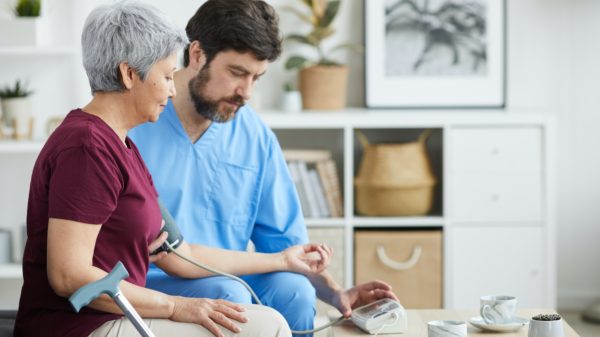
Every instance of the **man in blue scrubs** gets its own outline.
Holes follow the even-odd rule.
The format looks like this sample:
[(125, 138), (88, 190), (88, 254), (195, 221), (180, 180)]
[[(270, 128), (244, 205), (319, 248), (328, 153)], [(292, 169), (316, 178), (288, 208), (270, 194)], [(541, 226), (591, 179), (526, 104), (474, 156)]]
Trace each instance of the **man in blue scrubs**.
[[(265, 72), (269, 63), (281, 54), (281, 42), (277, 15), (272, 7), (262, 0), (208, 0), (189, 21), (186, 30), (191, 42), (184, 54), (184, 68), (176, 72), (174, 79), (177, 92), (176, 98), (168, 102), (158, 122), (145, 124), (131, 131), (129, 135), (136, 143), (150, 171), (162, 201), (171, 212), (188, 242), (235, 250), (245, 250), (250, 240), (259, 252), (278, 252), (292, 245), (308, 243), (307, 232), (297, 194), (275, 135), (245, 102), (250, 98), (255, 83)], [(389, 285), (375, 280), (344, 291), (327, 272), (310, 279), (300, 274), (281, 272), (244, 277), (264, 303), (281, 312), (294, 331), (313, 328), (316, 296), (339, 309), (344, 316), (349, 316), (352, 308), (386, 297), (396, 299)], [(149, 271), (147, 286), (170, 294), (197, 297), (221, 298), (240, 303), (252, 303), (249, 292), (235, 281), (221, 277), (187, 280), (170, 277), (156, 267)]]

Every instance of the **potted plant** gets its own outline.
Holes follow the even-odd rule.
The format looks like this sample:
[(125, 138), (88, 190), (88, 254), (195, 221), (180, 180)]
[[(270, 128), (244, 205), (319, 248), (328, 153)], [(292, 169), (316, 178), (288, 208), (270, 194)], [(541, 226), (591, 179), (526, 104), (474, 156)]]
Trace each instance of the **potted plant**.
[(31, 111), (31, 105), (29, 97), (33, 92), (26, 87), (20, 80), (17, 80), (13, 86), (6, 86), (0, 89), (0, 98), (3, 114), (2, 118), (4, 122), (4, 126), (14, 128), (14, 135), (16, 139), (31, 138), (33, 126), (33, 119)]
[(286, 37), (286, 41), (298, 43), (309, 46), (316, 52), (316, 58), (311, 59), (295, 54), (289, 57), (285, 65), (288, 70), (294, 69), (299, 70), (299, 86), (302, 94), (303, 108), (308, 109), (340, 109), (345, 106), (348, 68), (335, 60), (330, 56), (335, 52), (345, 48), (361, 49), (357, 45), (349, 43), (343, 43), (326, 51), (323, 42), (335, 34), (332, 24), (339, 10), (341, 0), (300, 0), (307, 9), (303, 11), (292, 7), (286, 7), (286, 9), (297, 15), (301, 20), (309, 24), (311, 28), (307, 34), (291, 34)]
[(529, 326), (528, 337), (564, 337), (564, 330), (561, 316), (557, 314), (540, 314), (532, 317)]
[(15, 12), (18, 17), (39, 17), (41, 8), (41, 0), (19, 0), (15, 8)]
[(285, 112), (298, 112), (302, 110), (302, 104), (301, 93), (297, 89), (293, 83), (288, 82), (284, 86), (284, 91), (280, 99), (280, 109)]
[(0, 19), (0, 45), (32, 45), (37, 46), (49, 44), (49, 28), (41, 14), (42, 10), (42, 0), (18, 0), (13, 10), (15, 17), (6, 19)]

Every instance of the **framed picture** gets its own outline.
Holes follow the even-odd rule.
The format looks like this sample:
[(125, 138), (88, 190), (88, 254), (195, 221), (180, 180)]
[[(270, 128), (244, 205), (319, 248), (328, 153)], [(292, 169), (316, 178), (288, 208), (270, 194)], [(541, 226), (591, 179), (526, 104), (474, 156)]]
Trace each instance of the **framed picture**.
[(393, 108), (501, 108), (505, 106), (505, 0), (369, 0), (365, 2), (366, 76), (366, 102), (368, 107)]

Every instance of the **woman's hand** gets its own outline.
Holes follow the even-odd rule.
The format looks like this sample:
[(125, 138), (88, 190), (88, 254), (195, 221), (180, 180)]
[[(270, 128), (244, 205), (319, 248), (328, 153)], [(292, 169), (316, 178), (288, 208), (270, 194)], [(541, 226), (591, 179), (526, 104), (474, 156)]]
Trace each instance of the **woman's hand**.
[(310, 244), (292, 246), (281, 252), (286, 268), (290, 271), (305, 274), (316, 274), (320, 273), (326, 269), (330, 262), (331, 257), (333, 253), (332, 249), (323, 244), (308, 243)]
[[(149, 259), (150, 263), (154, 263), (158, 261), (167, 256), (167, 252), (163, 251), (159, 253), (155, 254), (151, 254), (157, 249), (165, 242), (168, 237), (168, 233), (166, 232), (160, 232), (159, 236), (151, 243), (150, 243), (148, 247), (148, 251), (150, 252)], [(164, 228), (164, 220), (163, 219), (161, 226), (161, 230), (163, 226)]]
[(216, 300), (201, 298), (175, 297), (175, 304), (173, 313), (168, 319), (178, 322), (196, 323), (204, 327), (217, 337), (224, 337), (219, 325), (235, 333), (239, 333), (241, 330), (232, 320), (244, 323), (248, 321), (243, 313), (246, 309), (242, 306), (225, 300)]

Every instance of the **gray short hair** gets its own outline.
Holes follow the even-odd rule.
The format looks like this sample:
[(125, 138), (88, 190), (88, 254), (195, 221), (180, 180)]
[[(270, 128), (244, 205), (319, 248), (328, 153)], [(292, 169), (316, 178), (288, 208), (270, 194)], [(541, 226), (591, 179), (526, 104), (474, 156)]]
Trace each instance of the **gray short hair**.
[(188, 44), (188, 40), (185, 32), (166, 19), (165, 15), (150, 5), (129, 1), (123, 1), (111, 5), (101, 6), (95, 9), (90, 13), (85, 22), (82, 35), (82, 48), (83, 64), (89, 80), (92, 93), (100, 91), (121, 91), (125, 89), (121, 80), (119, 69), (119, 63), (126, 62), (139, 73), (140, 79), (145, 80), (152, 65), (170, 55)]

